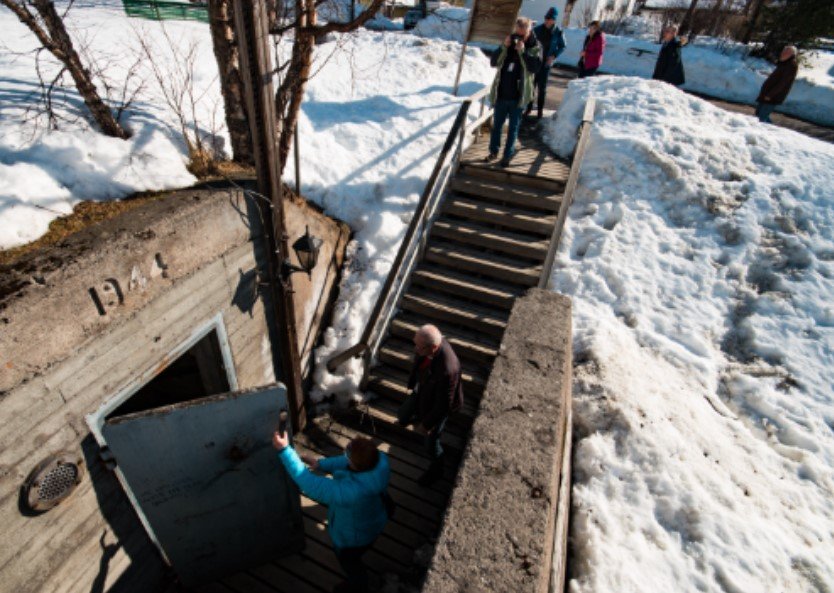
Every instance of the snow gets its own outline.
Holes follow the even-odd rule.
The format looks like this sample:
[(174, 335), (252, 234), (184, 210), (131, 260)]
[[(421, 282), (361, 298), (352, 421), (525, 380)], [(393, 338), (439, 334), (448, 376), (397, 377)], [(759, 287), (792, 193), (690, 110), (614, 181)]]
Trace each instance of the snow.
[[(106, 137), (91, 126), (85, 118), (81, 99), (74, 90), (66, 89), (65, 100), (56, 101), (59, 130), (49, 130), (42, 119), (37, 126), (31, 116), (38, 99), (38, 79), (35, 72), (34, 37), (7, 9), (0, 11), (0, 27), (4, 32), (5, 49), (0, 54), (0, 68), (4, 73), (0, 89), (0, 249), (13, 247), (36, 239), (46, 232), (51, 221), (72, 211), (73, 206), (82, 200), (106, 200), (122, 198), (138, 191), (161, 190), (189, 186), (197, 180), (186, 170), (187, 157), (176, 120), (163, 101), (144, 63), (141, 75), (148, 81), (144, 92), (122, 122), (134, 135), (127, 141)], [(201, 96), (197, 106), (200, 121), (206, 126), (221, 114), (219, 89), (216, 84), (217, 70), (206, 25), (193, 22), (167, 22), (164, 30), (158, 23), (127, 19), (119, 2), (94, 5), (78, 4), (68, 14), (67, 25), (74, 33), (77, 46), (90, 45), (112, 81), (121, 82), (138, 55), (138, 37), (142, 36), (159, 49), (162, 61), (171, 59), (162, 32), (167, 31), (176, 46), (183, 47), (193, 39), (198, 43), (195, 89)], [(45, 80), (50, 80), (58, 70), (56, 61), (44, 55), (41, 63)], [(219, 129), (215, 140), (208, 129), (200, 133), (213, 143), (224, 141)], [(174, 71), (169, 62), (163, 68)]]
[[(303, 190), (357, 230), (355, 266), (368, 265), (372, 279), (382, 275), (416, 198), (433, 164), (427, 159), (442, 141), (459, 102), (450, 95), (460, 49), (457, 44), (405, 35), (364, 31), (354, 34), (336, 35), (316, 49), (313, 80), (309, 84), (301, 116)], [(35, 129), (25, 112), (36, 104), (37, 80), (33, 56), (34, 38), (7, 10), (0, 10), (0, 27), (7, 32), (0, 62), (5, 77), (0, 81), (0, 248), (13, 247), (39, 238), (57, 216), (68, 214), (79, 201), (118, 199), (138, 191), (167, 189), (191, 185), (196, 179), (186, 170), (187, 156), (178, 121), (161, 94), (144, 60), (137, 77), (146, 81), (144, 90), (123, 121), (134, 134), (128, 142), (104, 137), (84, 119), (78, 94), (67, 90), (67, 101), (58, 101), (59, 130)], [(192, 44), (196, 46), (195, 75), (196, 112), (201, 136), (216, 147), (228, 146), (215, 61), (207, 24), (185, 21), (158, 22), (127, 18), (119, 2), (77, 3), (68, 15), (68, 28), (107, 65), (108, 77), (119, 83), (139, 53), (138, 38), (145, 39), (152, 46), (164, 72), (174, 76), (179, 58)], [(468, 55), (461, 92), (473, 92), (493, 76), (486, 59), (474, 48)], [(54, 61), (44, 60), (45, 78), (57, 71)], [(291, 181), (293, 167), (286, 167)], [(375, 227), (380, 235), (371, 240)], [(374, 285), (365, 298), (372, 298)], [(287, 45), (278, 48), (286, 55)]]
[[(682, 53), (686, 79), (683, 89), (739, 103), (754, 104), (762, 84), (775, 66), (763, 59), (748, 57), (749, 47), (732, 41), (701, 36), (691, 44), (684, 47)], [(819, 51), (804, 56), (797, 79), (785, 103), (776, 110), (830, 127), (834, 124), (834, 52)], [(606, 34), (606, 49), (601, 70), (606, 73), (651, 78), (660, 45), (656, 42), (661, 28), (654, 18), (627, 17), (620, 24), (625, 35)], [(419, 23), (414, 32), (418, 35), (462, 42), (466, 34), (469, 8), (454, 8), (440, 16), (431, 15)], [(557, 58), (557, 63), (573, 67), (577, 65), (586, 32), (583, 28), (570, 28), (565, 30), (567, 49)], [(563, 15), (560, 3), (539, 3), (528, 1), (522, 5), (521, 14), (540, 21), (549, 6), (556, 5)], [(574, 14), (582, 10), (578, 2)]]
[[(754, 103), (761, 86), (775, 66), (765, 60), (746, 56), (747, 46), (708, 38), (699, 38), (690, 46), (683, 47), (682, 56), (686, 77), (684, 89), (732, 101), (750, 104)], [(825, 125), (834, 125), (834, 53), (818, 52), (806, 57), (809, 63), (801, 65), (797, 79), (786, 102), (777, 110)], [(607, 73), (637, 76), (651, 79), (660, 45), (650, 40), (606, 34), (607, 43), (601, 70)], [(577, 64), (586, 31), (579, 29), (569, 29), (565, 32), (567, 49), (558, 59), (558, 63), (573, 66)], [(640, 53), (635, 50), (646, 50), (652, 53)]]
[[(315, 402), (334, 395), (341, 400), (359, 396), (360, 360), (346, 362), (334, 376), (326, 370), (325, 362), (333, 355), (357, 343), (387, 275), (436, 158), (461, 103), (451, 93), (461, 47), (457, 44), (407, 35), (366, 33), (319, 46), (322, 55), (333, 54), (309, 85), (300, 120), (302, 194), (324, 207), (327, 213), (348, 222), (354, 232), (330, 328), (325, 331), (323, 345), (315, 351), (312, 398)], [(486, 57), (477, 49), (469, 49), (462, 77), (461, 96), (473, 93), (489, 82), (494, 74)], [(294, 175), (288, 166), (288, 180)]]
[(469, 9), (458, 7), (441, 7), (430, 14), (424, 19), (419, 20), (412, 33), (421, 37), (427, 37), (462, 42), (466, 35), (468, 29)]
[(586, 97), (597, 98), (595, 122), (552, 278), (554, 289), (573, 298), (575, 367), (574, 412), (575, 428), (572, 593), (607, 591), (827, 591), (834, 579), (834, 311), (834, 146), (727, 111), (661, 83), (623, 77), (603, 77), (570, 83), (558, 119), (546, 122), (548, 141), (562, 155), (571, 153)]

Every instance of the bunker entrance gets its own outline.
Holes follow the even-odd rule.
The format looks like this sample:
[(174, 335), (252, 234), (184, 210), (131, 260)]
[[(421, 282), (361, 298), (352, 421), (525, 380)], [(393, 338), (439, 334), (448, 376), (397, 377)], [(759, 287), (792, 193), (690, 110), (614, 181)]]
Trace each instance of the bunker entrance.
[(231, 387), (224, 363), (216, 330), (208, 333), (175, 360), (116, 409), (106, 416), (106, 420), (126, 415), (193, 400), (208, 396), (230, 391)]
[(222, 317), (218, 315), (104, 404), (86, 420), (102, 450), (102, 455), (111, 465), (152, 542), (186, 587), (215, 580), (300, 550), (305, 544), (299, 493), (271, 446), (272, 433), (285, 419), (288, 405), (285, 386), (276, 383), (240, 391)]

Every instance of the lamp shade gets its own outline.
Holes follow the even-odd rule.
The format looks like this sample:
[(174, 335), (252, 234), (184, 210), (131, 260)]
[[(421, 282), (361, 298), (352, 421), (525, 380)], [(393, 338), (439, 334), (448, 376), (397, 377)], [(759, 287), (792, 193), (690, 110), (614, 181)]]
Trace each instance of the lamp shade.
[(310, 274), (316, 265), (318, 258), (320, 249), (323, 243), (321, 239), (310, 235), (308, 226), (304, 235), (294, 242), (293, 247), (300, 265), (304, 271)]

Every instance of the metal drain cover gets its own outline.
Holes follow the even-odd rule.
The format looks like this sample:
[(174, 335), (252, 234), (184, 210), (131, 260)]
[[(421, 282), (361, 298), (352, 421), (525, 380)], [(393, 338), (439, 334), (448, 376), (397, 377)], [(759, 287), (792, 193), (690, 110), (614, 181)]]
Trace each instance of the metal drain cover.
[(43, 461), (32, 471), (24, 484), (24, 497), (30, 509), (37, 512), (49, 510), (70, 496), (80, 483), (83, 476), (83, 461), (71, 454), (64, 452), (50, 457)]

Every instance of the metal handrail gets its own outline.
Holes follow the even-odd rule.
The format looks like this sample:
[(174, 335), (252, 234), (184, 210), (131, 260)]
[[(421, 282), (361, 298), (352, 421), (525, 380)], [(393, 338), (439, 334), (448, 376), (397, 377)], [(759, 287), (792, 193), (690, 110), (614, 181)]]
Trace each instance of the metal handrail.
[(552, 270), (562, 233), (578, 182), (582, 162), (587, 146), (594, 117), (595, 99), (592, 97), (587, 100), (583, 114), (583, 118), (577, 131), (578, 139), (558, 216), (550, 241), (548, 251), (543, 265), (538, 288), (548, 288), (552, 274)]
[[(486, 110), (486, 98), (490, 89), (484, 88), (463, 101), (429, 178), (384, 285), (378, 297), (359, 342), (330, 358), (327, 363), (328, 371), (333, 372), (345, 361), (364, 354), (366, 370), (382, 338), (380, 328), (385, 326), (404, 287), (405, 282), (423, 250), (433, 216), (442, 201), (452, 170), (462, 154), (464, 140), (469, 133), (475, 132), (492, 116), (492, 109)], [(478, 119), (470, 125), (465, 125), (466, 118), (472, 103), (481, 100), (481, 109)], [(444, 171), (446, 160), (453, 148), (457, 148), (453, 154), (452, 165)]]

